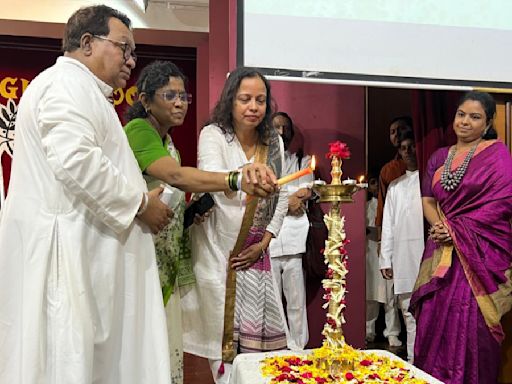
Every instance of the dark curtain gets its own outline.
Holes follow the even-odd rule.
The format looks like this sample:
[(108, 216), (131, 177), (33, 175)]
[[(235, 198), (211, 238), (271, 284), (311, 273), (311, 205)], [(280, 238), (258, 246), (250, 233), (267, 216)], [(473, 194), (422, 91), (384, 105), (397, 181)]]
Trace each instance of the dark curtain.
[(457, 103), (462, 94), (461, 92), (449, 91), (411, 90), (411, 109), (418, 161), (418, 167), (421, 176), (429, 158), (435, 150), (441, 147), (451, 145), (456, 142), (456, 138), (452, 128), (453, 118), (457, 107)]

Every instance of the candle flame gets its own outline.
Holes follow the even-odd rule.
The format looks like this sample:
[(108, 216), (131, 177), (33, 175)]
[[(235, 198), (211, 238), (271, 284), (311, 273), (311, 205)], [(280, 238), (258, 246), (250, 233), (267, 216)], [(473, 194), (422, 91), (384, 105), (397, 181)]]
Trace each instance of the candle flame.
[(315, 170), (316, 166), (316, 160), (314, 155), (313, 155), (311, 160), (310, 167), (313, 171)]
[(361, 175), (358, 179), (359, 183), (362, 183), (364, 179), (364, 175)]

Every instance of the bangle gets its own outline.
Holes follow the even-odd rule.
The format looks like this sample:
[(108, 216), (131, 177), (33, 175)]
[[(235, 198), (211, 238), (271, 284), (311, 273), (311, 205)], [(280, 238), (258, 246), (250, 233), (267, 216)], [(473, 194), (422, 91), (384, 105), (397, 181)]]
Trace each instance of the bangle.
[(263, 246), (263, 242), (260, 242), (261, 251), (260, 258), (261, 259), (263, 259), (265, 254), (265, 248)]
[(143, 195), (143, 200), (142, 204), (139, 208), (137, 212), (136, 216), (140, 216), (141, 215), (147, 210), (149, 201), (148, 194), (144, 192)]
[(231, 182), (234, 191), (238, 191), (239, 190), (238, 185), (238, 178), (239, 172), (237, 171), (233, 171), (232, 178), (232, 184)]
[(242, 174), (239, 172), (238, 171), (236, 186), (237, 186), (237, 190), (241, 190), (242, 188)]
[(233, 191), (238, 191), (239, 190), (238, 185), (238, 178), (239, 172), (237, 171), (230, 171), (227, 177), (229, 189)]
[(228, 189), (230, 189), (229, 179), (230, 173), (227, 173), (225, 177), (225, 182)]

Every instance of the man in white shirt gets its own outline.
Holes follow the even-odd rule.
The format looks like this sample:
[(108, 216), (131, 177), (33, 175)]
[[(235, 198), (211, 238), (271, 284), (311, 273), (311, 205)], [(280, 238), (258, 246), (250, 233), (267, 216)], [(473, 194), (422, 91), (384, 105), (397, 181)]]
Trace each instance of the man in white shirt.
[(171, 212), (159, 200), (159, 189), (148, 193), (111, 100), (113, 90), (125, 86), (135, 65), (134, 42), (129, 19), (120, 12), (105, 6), (83, 8), (73, 14), (66, 25), (63, 47), (64, 53), (55, 64), (37, 76), (26, 89), (20, 102), (17, 115), (14, 156), (9, 191), (0, 220), (0, 271), (0, 383), (63, 383), (134, 384), (144, 382), (170, 383), (166, 325), (150, 228), (156, 231), (167, 223)]
[(407, 349), (408, 361), (412, 363), (414, 354), (414, 343), (416, 331), (416, 322), (409, 310), (410, 299), (418, 273), (424, 247), (423, 218), (419, 174), (417, 167), (417, 163), (414, 138), (411, 131), (403, 131), (399, 138), (399, 154), (407, 166), (406, 174), (390, 183), (384, 206), (381, 246), (380, 266), (382, 275), (386, 279), (394, 279), (394, 292), (403, 315), (407, 333)]
[[(273, 274), (278, 287), (278, 292), (283, 292), (286, 300), (286, 312), (289, 326), (288, 345), (289, 349), (301, 349), (305, 347), (309, 337), (307, 321), (306, 300), (304, 274), (302, 266), (302, 256), (306, 249), (306, 240), (309, 229), (309, 222), (305, 210), (305, 205), (311, 194), (310, 186), (314, 178), (313, 174), (309, 174), (289, 183), (285, 187), (289, 195), (288, 204), (288, 213), (283, 222), (279, 236), (271, 241), (269, 249)], [(288, 149), (294, 135), (293, 121), (285, 112), (276, 112), (272, 118), (273, 125), (282, 137), (285, 150), (285, 162), (283, 174), (287, 175), (296, 172), (309, 166), (310, 156), (303, 156), (299, 153), (290, 153)]]
[(402, 344), (398, 337), (400, 333), (400, 321), (393, 291), (393, 280), (387, 280), (383, 278), (380, 271), (378, 251), (379, 245), (377, 240), (378, 234), (377, 228), (375, 224), (376, 213), (378, 201), (377, 199), (378, 189), (378, 178), (369, 176), (368, 179), (368, 194), (371, 199), (367, 201), (366, 208), (367, 238), (366, 259), (366, 342), (371, 343), (375, 340), (376, 334), (376, 324), (379, 314), (381, 303), (384, 307), (385, 317), (385, 327), (383, 334), (391, 347), (400, 347)]

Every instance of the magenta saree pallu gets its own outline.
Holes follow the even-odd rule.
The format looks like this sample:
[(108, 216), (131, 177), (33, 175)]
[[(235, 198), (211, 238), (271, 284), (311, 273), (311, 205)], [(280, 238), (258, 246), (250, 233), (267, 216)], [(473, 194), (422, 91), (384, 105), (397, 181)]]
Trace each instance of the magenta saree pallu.
[[(506, 147), (500, 141), (484, 141), (479, 144), (459, 187), (451, 192), (444, 191), (440, 183), (440, 177), (449, 148), (443, 148), (434, 153), (428, 163), (422, 188), (423, 195), (434, 197), (438, 202), (440, 213), (448, 227), (453, 240), (453, 247), (437, 245), (428, 239), (411, 303), (417, 322), (417, 334), (415, 348), (415, 365), (446, 383), (496, 383), (500, 357), (500, 345), (504, 337), (499, 319), (512, 307), (512, 160)], [(452, 164), (453, 170), (463, 161), (467, 152), (457, 155)]]

